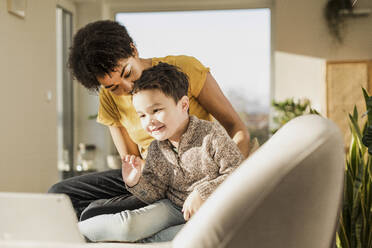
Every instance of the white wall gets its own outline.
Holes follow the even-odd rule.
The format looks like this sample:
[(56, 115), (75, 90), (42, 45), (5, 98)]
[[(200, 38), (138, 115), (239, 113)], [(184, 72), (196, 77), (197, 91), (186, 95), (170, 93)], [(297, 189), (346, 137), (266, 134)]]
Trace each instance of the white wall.
[[(56, 168), (57, 164), (56, 117), (56, 51), (55, 14), (56, 2), (52, 0), (46, 0), (28, 1), (27, 5), (26, 18), (22, 19), (7, 13), (6, 0), (0, 0), (0, 69), (2, 93), (0, 99), (0, 112), (1, 116), (0, 129), (0, 191), (45, 192), (52, 183), (56, 182), (58, 177)], [(53, 95), (49, 102), (46, 95), (49, 91)]]
[(278, 84), (278, 86), (275, 90), (275, 94), (274, 98), (278, 101), (282, 101), (288, 98), (294, 98), (297, 100), (303, 98), (307, 98), (312, 102), (312, 107), (325, 116), (326, 114), (325, 96), (326, 92), (325, 77), (326, 63), (325, 59), (321, 59), (313, 57), (292, 54), (280, 52), (275, 52), (275, 63), (276, 67), (275, 76), (275, 80)]

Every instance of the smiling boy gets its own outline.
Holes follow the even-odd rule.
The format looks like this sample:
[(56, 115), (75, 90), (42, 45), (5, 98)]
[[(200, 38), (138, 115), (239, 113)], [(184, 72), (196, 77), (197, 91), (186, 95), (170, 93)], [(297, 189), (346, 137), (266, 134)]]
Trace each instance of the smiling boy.
[(164, 63), (159, 64), (144, 71), (141, 76), (134, 84), (132, 92), (133, 97), (132, 101), (140, 119), (143, 128), (155, 139), (149, 147), (145, 165), (140, 158), (133, 155), (128, 155), (123, 159), (122, 170), (122, 175), (128, 191), (149, 205), (140, 209), (131, 211), (128, 210), (115, 214), (97, 216), (79, 223), (80, 230), (89, 239), (93, 241), (139, 241), (169, 227), (182, 224), (189, 220), (213, 192), (242, 161), (243, 157), (239, 149), (223, 128), (216, 122), (205, 121), (189, 115), (188, 80), (186, 75), (174, 66)]

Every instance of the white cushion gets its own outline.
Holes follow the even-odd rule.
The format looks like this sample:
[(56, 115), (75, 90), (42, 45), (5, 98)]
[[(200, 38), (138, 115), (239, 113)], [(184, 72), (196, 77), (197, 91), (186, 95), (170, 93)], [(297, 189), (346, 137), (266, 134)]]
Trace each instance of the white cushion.
[(290, 248), (320, 248), (325, 247), (329, 248), (334, 240), (343, 189), (343, 178), (345, 165), (344, 156), (344, 147), (341, 134), (335, 124), (324, 118), (314, 115), (309, 115), (296, 118), (288, 123), (283, 127), (241, 165), (211, 196), (177, 236), (173, 242), (173, 247), (184, 248), (252, 247), (257, 248), (281, 247)]

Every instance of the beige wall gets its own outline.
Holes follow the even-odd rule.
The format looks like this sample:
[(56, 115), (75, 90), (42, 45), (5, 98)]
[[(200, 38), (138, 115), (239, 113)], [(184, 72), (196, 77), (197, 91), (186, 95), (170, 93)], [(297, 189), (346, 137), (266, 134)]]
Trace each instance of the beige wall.
[[(46, 191), (50, 185), (57, 180), (57, 172), (56, 168), (57, 158), (56, 125), (56, 51), (55, 14), (56, 2), (52, 0), (46, 0), (28, 1), (26, 18), (22, 19), (7, 13), (6, 0), (0, 0), (0, 70), (2, 91), (0, 99), (1, 118), (0, 127), (0, 191), (11, 191), (40, 192)], [(53, 95), (50, 101), (46, 96), (49, 91)]]
[[(328, 59), (329, 60), (369, 59), (372, 59), (372, 14), (368, 17), (349, 19), (346, 26), (345, 33), (345, 39), (343, 44), (336, 44), (333, 39), (329, 34), (323, 15), (323, 11), (326, 1), (324, 0), (277, 0), (275, 7), (275, 30), (276, 34), (275, 43), (276, 50), (278, 51)], [(368, 8), (372, 9), (372, 0), (358, 0), (358, 8)]]

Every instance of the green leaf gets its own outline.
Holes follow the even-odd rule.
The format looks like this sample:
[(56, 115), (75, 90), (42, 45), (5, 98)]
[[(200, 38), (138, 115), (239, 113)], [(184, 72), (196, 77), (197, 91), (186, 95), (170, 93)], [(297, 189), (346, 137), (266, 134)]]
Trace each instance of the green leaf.
[(362, 134), (359, 127), (358, 120), (353, 118), (355, 117), (349, 114), (350, 123), (350, 127), (352, 135), (357, 142), (357, 143), (363, 154), (365, 153), (366, 147), (363, 145), (362, 140)]
[(354, 117), (356, 113), (356, 117), (358, 115), (357, 112), (353, 114), (353, 116), (349, 114), (349, 118), (351, 123), (350, 122), (351, 126), (351, 132), (356, 134), (358, 139), (358, 141), (362, 139), (362, 136), (359, 126), (357, 117), (356, 120)]
[(344, 248), (350, 248), (349, 239), (348, 239), (344, 225), (344, 220), (343, 222), (342, 215), (340, 219), (340, 224), (338, 232), (338, 235), (341, 247)]
[(368, 116), (368, 125), (371, 125), (372, 123), (372, 97), (368, 95), (368, 93), (363, 87), (362, 89), (365, 101), (366, 107), (367, 112), (366, 113)]
[(357, 159), (358, 159), (357, 152), (358, 154), (358, 149), (357, 142), (355, 138), (355, 135), (353, 135), (352, 134), (351, 139), (352, 137), (351, 142), (349, 150), (349, 163), (348, 170), (352, 173), (352, 177), (354, 178), (357, 170), (356, 165), (358, 164)]
[(353, 113), (353, 119), (357, 121), (359, 118), (358, 117), (358, 113), (357, 108), (358, 107), (354, 106)]
[(362, 142), (367, 148), (368, 146), (368, 150), (369, 154), (372, 154), (372, 125), (368, 125), (365, 129), (363, 133)]

